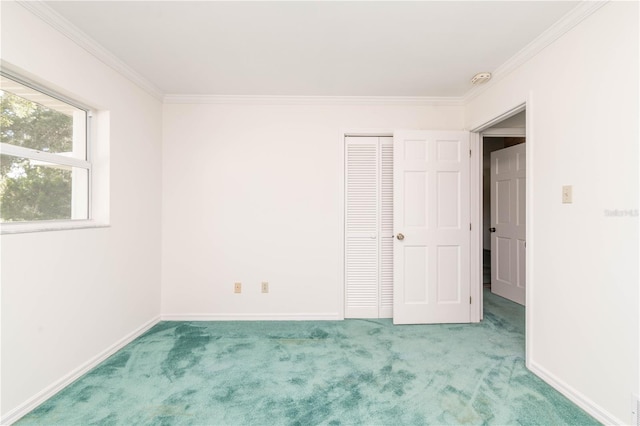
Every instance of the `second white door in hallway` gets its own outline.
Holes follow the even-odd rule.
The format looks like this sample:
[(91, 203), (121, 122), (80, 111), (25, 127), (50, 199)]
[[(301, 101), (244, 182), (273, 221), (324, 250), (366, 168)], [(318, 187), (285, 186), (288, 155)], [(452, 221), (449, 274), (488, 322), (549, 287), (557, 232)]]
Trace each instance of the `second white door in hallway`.
[(526, 217), (526, 153), (525, 144), (520, 144), (511, 147), (492, 152), (491, 159), (491, 292), (520, 304), (525, 305)]

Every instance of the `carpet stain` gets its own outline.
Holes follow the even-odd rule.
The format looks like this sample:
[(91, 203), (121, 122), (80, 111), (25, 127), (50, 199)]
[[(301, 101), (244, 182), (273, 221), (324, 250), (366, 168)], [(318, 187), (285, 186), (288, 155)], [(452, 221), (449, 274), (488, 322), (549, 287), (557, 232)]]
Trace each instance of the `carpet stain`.
[(362, 348), (355, 350), (355, 355), (359, 357), (365, 358), (369, 358), (369, 359), (373, 358), (373, 355), (367, 350)]
[(118, 417), (115, 413), (111, 413), (105, 417), (98, 420), (88, 424), (92, 425), (109, 426), (114, 426), (118, 424)]
[(235, 355), (239, 352), (253, 349), (254, 345), (251, 343), (236, 343), (238, 344), (233, 344), (226, 347), (223, 351), (219, 353), (220, 357), (231, 355)]
[(183, 391), (175, 393), (166, 398), (163, 402), (163, 404), (174, 406), (182, 406), (190, 401), (190, 397), (194, 395), (197, 391), (193, 389), (188, 389)]
[(319, 328), (317, 328), (311, 331), (310, 338), (313, 339), (326, 339), (329, 337), (329, 333), (326, 331)]
[(376, 329), (369, 330), (367, 333), (368, 335), (373, 336), (378, 335), (382, 333), (382, 329), (380, 328), (374, 328)]
[(289, 383), (299, 386), (305, 385), (307, 382), (305, 379), (301, 378), (294, 378), (289, 380)]
[(79, 402), (88, 402), (95, 391), (96, 392), (100, 390), (97, 386), (89, 385), (90, 386), (86, 386), (79, 391), (76, 396), (76, 401)]
[(221, 393), (221, 395), (214, 397), (218, 402), (224, 403), (232, 401), (237, 391), (237, 387), (229, 386), (223, 389), (220, 389)]
[(172, 348), (167, 355), (166, 359), (162, 363), (162, 370), (165, 376), (171, 381), (183, 377), (187, 371), (191, 369), (198, 364), (206, 350), (206, 346), (212, 338), (200, 328), (189, 323), (186, 323), (179, 326), (175, 329), (175, 342)]
[(120, 369), (124, 369), (131, 355), (130, 353), (123, 349), (123, 350), (115, 354), (111, 357), (107, 359), (104, 363), (92, 370), (92, 374), (97, 375), (113, 375), (118, 374)]
[(406, 370), (393, 371), (392, 366), (385, 366), (381, 372), (382, 379), (384, 383), (382, 386), (381, 392), (390, 392), (397, 396), (401, 396), (405, 394), (405, 387), (411, 385), (411, 382), (417, 378), (416, 374), (414, 374)]

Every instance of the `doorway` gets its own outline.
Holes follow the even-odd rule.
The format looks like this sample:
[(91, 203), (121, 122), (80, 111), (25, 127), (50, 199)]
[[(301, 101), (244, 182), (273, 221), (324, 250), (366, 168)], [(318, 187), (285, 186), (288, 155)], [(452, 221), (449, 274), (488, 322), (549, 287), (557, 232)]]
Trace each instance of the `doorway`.
[(478, 280), (481, 288), (525, 306), (526, 266), (526, 120), (524, 105), (499, 119), (497, 119), (487, 127), (480, 129), (478, 142), (481, 154), (479, 180), (479, 221), (481, 228), (478, 247), (481, 266)]

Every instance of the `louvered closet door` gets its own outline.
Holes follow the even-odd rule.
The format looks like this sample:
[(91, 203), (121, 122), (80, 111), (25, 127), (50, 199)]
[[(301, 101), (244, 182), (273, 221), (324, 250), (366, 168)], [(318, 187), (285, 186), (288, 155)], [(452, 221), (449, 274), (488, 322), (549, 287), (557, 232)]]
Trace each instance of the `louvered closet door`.
[(393, 153), (392, 137), (347, 137), (345, 141), (346, 156), (345, 226), (345, 318), (368, 318), (391, 317), (393, 305)]
[(394, 245), (393, 222), (393, 138), (389, 137), (380, 138), (381, 155), (380, 184), (380, 270), (379, 315), (380, 318), (391, 318), (393, 314), (393, 249)]

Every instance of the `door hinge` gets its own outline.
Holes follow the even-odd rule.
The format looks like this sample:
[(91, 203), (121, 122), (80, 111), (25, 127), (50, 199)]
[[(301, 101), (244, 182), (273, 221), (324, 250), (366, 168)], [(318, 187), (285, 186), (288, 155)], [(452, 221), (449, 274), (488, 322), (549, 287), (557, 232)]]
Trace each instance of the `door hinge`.
[(469, 150), (469, 157), (472, 157), (472, 150)]
[(472, 304), (472, 298), (470, 295), (470, 304)]
[(470, 231), (472, 230), (472, 226), (471, 222), (469, 227)]

